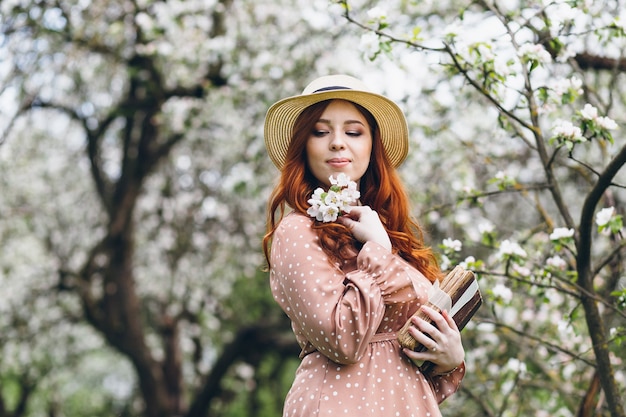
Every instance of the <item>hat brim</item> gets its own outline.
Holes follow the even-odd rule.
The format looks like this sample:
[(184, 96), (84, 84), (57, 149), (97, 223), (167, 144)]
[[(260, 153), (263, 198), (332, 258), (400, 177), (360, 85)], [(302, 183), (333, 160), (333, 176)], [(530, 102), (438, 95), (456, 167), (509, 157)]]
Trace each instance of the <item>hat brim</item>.
[(264, 127), (264, 138), (269, 157), (277, 168), (281, 169), (284, 164), (293, 133), (293, 128), (296, 120), (303, 110), (312, 105), (319, 102), (334, 99), (341, 99), (357, 103), (369, 111), (375, 119), (379, 128), (383, 147), (390, 164), (394, 167), (401, 165), (408, 153), (408, 125), (403, 112), (395, 103), (382, 95), (358, 90), (340, 89), (290, 97), (280, 100), (270, 107), (267, 112)]

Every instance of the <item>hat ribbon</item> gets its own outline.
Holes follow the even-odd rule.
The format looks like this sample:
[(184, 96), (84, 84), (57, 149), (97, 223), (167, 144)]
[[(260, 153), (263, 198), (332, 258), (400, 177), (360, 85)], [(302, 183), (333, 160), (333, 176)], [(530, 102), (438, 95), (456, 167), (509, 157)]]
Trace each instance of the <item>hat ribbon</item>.
[(331, 86), (327, 87), (321, 88), (319, 89), (312, 92), (314, 93), (321, 92), (331, 90), (350, 89), (350, 88), (342, 86)]

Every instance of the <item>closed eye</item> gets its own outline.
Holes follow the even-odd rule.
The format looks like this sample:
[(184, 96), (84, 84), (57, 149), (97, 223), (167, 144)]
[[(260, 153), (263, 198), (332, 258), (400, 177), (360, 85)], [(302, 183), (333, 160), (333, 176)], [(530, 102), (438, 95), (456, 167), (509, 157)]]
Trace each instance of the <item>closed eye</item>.
[(314, 129), (312, 133), (313, 136), (316, 137), (322, 137), (328, 134), (330, 132), (326, 130), (324, 130)]

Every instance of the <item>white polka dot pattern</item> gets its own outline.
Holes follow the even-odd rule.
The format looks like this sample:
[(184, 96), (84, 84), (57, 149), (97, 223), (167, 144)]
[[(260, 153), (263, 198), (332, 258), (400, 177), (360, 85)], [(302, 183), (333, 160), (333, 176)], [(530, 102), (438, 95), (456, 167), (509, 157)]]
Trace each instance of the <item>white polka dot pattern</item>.
[(398, 330), (426, 299), (430, 283), (422, 274), (399, 257), (373, 242), (366, 243), (353, 260), (342, 265), (331, 263), (320, 247), (310, 217), (292, 213), (284, 218), (274, 234), (271, 251), (270, 285), (275, 299), (289, 317), (297, 340), (302, 348), (302, 362), (297, 370), (294, 383), (286, 398), (283, 415), (287, 417), (340, 416), (378, 417), (383, 416), (412, 417), (441, 417), (438, 404), (457, 390), (466, 371), (463, 365), (449, 375), (436, 376), (424, 375), (401, 351), (394, 332)]

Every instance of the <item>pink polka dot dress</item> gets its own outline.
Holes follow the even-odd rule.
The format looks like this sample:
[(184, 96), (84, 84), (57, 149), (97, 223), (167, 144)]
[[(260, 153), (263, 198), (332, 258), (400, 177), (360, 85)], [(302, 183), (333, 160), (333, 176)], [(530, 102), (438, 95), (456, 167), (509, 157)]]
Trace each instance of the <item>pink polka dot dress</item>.
[(354, 259), (344, 264), (333, 264), (319, 246), (317, 235), (311, 227), (313, 220), (301, 214), (291, 213), (282, 220), (274, 234), (271, 250), (270, 284), (274, 298), (291, 320), (294, 333), (302, 349), (300, 357), (302, 361), (296, 373), (295, 380), (286, 398), (283, 417), (343, 416), (358, 417), (441, 417), (438, 404), (457, 391), (465, 372), (463, 365), (450, 374), (433, 376), (421, 373), (418, 367), (402, 353), (395, 334), (426, 299), (431, 283), (422, 274), (399, 257), (373, 242), (366, 242)]

